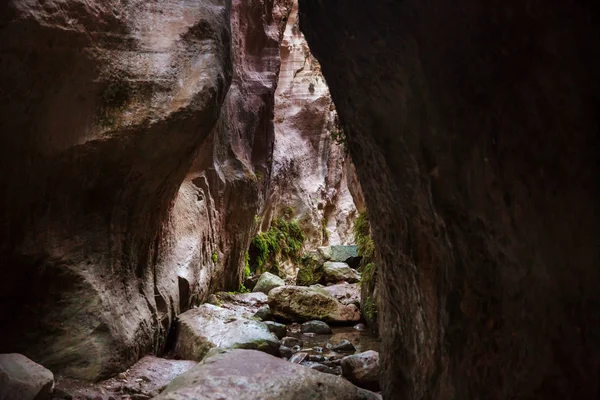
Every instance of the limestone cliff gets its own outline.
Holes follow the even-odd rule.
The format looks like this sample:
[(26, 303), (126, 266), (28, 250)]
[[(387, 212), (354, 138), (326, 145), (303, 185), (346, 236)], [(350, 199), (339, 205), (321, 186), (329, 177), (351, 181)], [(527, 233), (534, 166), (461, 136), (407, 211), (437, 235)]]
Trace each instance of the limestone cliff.
[(266, 174), (273, 133), (269, 124), (278, 69), (279, 37), (287, 11), (284, 1), (233, 1), (206, 0), (123, 2), (116, 0), (91, 2), (48, 0), (44, 2), (13, 0), (0, 4), (0, 119), (0, 183), (3, 195), (0, 199), (0, 323), (3, 327), (0, 351), (21, 352), (56, 372), (86, 379), (95, 379), (121, 370), (144, 354), (162, 349), (173, 316), (214, 289), (237, 285), (252, 221), (265, 190), (256, 179), (256, 169)]
[(599, 399), (597, 380), (600, 372), (600, 290), (599, 137), (600, 47), (597, 8), (588, 2), (551, 1), (384, 1), (300, 0), (300, 25), (330, 87), (366, 199), (378, 253), (382, 302), (380, 331), (382, 335), (383, 391), (385, 399)]
[(337, 116), (328, 88), (317, 61), (312, 55), (298, 25), (298, 11), (296, 0), (288, 19), (281, 46), (281, 71), (275, 98), (275, 112), (274, 116), (275, 136), (272, 174), (270, 178), (270, 196), (266, 205), (265, 220), (287, 213), (297, 217), (307, 236), (306, 247), (315, 247), (325, 244), (347, 244), (353, 242), (352, 228), (357, 215), (353, 199), (348, 187), (348, 169), (351, 163), (345, 153), (344, 146), (333, 139), (338, 132)]

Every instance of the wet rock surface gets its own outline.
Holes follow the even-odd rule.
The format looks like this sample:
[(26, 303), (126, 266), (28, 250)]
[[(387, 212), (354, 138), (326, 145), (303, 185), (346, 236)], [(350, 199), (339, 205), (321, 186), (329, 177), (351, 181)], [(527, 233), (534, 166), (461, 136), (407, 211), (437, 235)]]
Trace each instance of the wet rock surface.
[(175, 347), (176, 354), (182, 358), (197, 361), (201, 361), (209, 350), (215, 347), (222, 348), (234, 348), (255, 349), (273, 354), (277, 353), (279, 346), (279, 341), (276, 336), (272, 334), (264, 323), (243, 318), (234, 312), (209, 304), (204, 304), (199, 307), (185, 312), (178, 317), (177, 336)]
[(332, 333), (330, 326), (323, 322), (314, 320), (312, 321), (307, 321), (301, 325), (301, 333), (327, 334)]
[(91, 399), (140, 400), (149, 399), (158, 395), (161, 390), (171, 381), (197, 364), (195, 361), (166, 359), (153, 356), (145, 356), (129, 369), (110, 379), (96, 383), (92, 383), (68, 378), (58, 377), (54, 399), (64, 399), (83, 400)]
[(155, 399), (160, 400), (201, 399), (245, 399), (286, 400), (321, 399), (360, 400), (380, 399), (378, 395), (359, 388), (340, 377), (315, 371), (303, 366), (291, 363), (261, 352), (250, 350), (229, 350), (212, 356), (170, 383), (162, 394)]
[(50, 398), (54, 387), (54, 376), (52, 372), (21, 354), (12, 353), (10, 354), (0, 354), (0, 399), (7, 400), (46, 400)]
[(360, 320), (360, 314), (358, 308), (354, 305), (345, 305), (339, 302), (322, 289), (297, 286), (286, 286), (273, 289), (269, 294), (269, 298), (268, 303), (274, 316), (286, 321), (304, 321), (318, 319), (327, 322), (351, 322)]

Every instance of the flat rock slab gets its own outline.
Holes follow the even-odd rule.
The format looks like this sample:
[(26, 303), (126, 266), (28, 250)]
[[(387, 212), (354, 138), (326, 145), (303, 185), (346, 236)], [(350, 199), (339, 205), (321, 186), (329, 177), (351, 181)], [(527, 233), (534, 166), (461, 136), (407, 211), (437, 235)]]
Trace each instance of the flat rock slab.
[(261, 292), (253, 293), (238, 293), (218, 292), (209, 296), (206, 302), (235, 312), (245, 318), (251, 318), (259, 309), (267, 304), (268, 299), (267, 295)]
[(350, 304), (360, 305), (361, 293), (360, 294), (361, 289), (358, 283), (342, 283), (323, 287), (324, 290), (343, 304), (347, 305)]
[(50, 398), (54, 385), (54, 377), (52, 372), (21, 354), (11, 353), (13, 354), (0, 354), (0, 399), (5, 400), (42, 400)]
[(172, 360), (160, 358), (153, 356), (146, 356), (129, 369), (108, 380), (95, 383), (65, 378), (58, 378), (56, 385), (57, 392), (68, 394), (74, 399), (103, 399), (112, 397), (116, 399), (124, 398), (127, 396), (136, 395), (141, 399), (143, 395), (149, 398), (156, 396), (170, 381), (198, 364), (194, 361), (182, 360)]
[(324, 277), (325, 282), (330, 283), (346, 282), (351, 283), (355, 283), (360, 281), (360, 274), (354, 269), (350, 268), (350, 266), (343, 262), (335, 262), (329, 261), (324, 263), (323, 267)]
[(333, 375), (322, 373), (306, 367), (288, 362), (258, 351), (237, 349), (224, 351), (206, 358), (202, 363), (172, 381), (156, 400), (182, 400), (186, 399), (209, 400), (233, 399), (238, 400), (337, 400), (370, 400), (381, 399), (378, 395), (355, 386), (343, 378)]
[(320, 288), (297, 286), (285, 286), (273, 289), (269, 294), (269, 298), (268, 302), (272, 313), (275, 317), (288, 321), (300, 321), (319, 320), (327, 322), (337, 322), (339, 323), (360, 321), (360, 314), (358, 308), (354, 305), (344, 305), (327, 293), (324, 289)]
[(254, 320), (245, 319), (235, 312), (209, 304), (204, 304), (199, 307), (182, 313), (178, 318), (177, 335), (175, 351), (181, 358), (197, 361), (201, 361), (208, 351), (213, 347), (226, 348), (256, 349), (272, 354), (276, 354), (279, 347), (279, 340), (264, 323)]

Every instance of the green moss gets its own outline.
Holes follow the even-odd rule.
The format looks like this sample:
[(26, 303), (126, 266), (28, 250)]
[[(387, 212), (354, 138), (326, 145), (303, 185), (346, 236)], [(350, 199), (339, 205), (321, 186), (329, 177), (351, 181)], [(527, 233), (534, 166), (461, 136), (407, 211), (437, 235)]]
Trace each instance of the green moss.
[(218, 254), (215, 250), (212, 254), (211, 258), (213, 262), (213, 263), (217, 263), (218, 261)]
[(362, 310), (364, 315), (369, 323), (369, 324), (373, 324), (377, 319), (377, 313), (378, 313), (376, 304), (374, 300), (370, 297), (367, 297), (362, 306), (363, 310)]
[(243, 272), (243, 278), (244, 280), (250, 276), (251, 275), (250, 264), (249, 265), (250, 258), (249, 254), (246, 250), (244, 257), (245, 262), (245, 266)]
[(252, 239), (251, 244), (252, 253), (256, 255), (254, 260), (258, 271), (263, 272), (268, 264), (273, 267), (277, 267), (277, 258), (283, 258), (295, 261), (300, 261), (300, 254), (304, 244), (305, 236), (297, 221), (295, 220), (288, 221), (282, 218), (276, 218), (272, 223), (271, 227), (268, 231), (260, 233)]
[(366, 212), (361, 212), (355, 222), (354, 229), (354, 234), (356, 242), (358, 246), (358, 254), (364, 258), (362, 259), (366, 259), (365, 264), (374, 261), (375, 252), (375, 248), (373, 240), (371, 234), (371, 230), (369, 221), (368, 216)]

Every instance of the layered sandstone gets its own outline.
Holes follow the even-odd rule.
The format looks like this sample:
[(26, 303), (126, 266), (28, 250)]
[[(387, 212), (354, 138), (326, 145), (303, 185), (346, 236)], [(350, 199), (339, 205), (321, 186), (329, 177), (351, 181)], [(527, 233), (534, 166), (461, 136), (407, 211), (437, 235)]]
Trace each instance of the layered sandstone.
[(385, 399), (597, 399), (600, 395), (597, 381), (600, 371), (600, 268), (598, 157), (599, 28), (594, 23), (595, 10), (584, 3), (503, 0), (484, 3), (473, 0), (420, 2), (415, 0), (369, 2), (300, 0), (301, 27), (330, 87), (366, 199), (380, 262), (382, 361)]
[(310, 52), (305, 39), (299, 28), (297, 1), (295, 1), (289, 16), (281, 45), (281, 71), (275, 98), (275, 111), (274, 116), (275, 136), (270, 195), (266, 205), (265, 220), (282, 215), (297, 217), (307, 237), (306, 246), (313, 247), (328, 244), (347, 244), (353, 242), (352, 228), (357, 214), (352, 195), (348, 187), (348, 180), (353, 178), (350, 161), (343, 146), (333, 138), (336, 133), (341, 132), (337, 122), (337, 116), (328, 88), (317, 61)]

